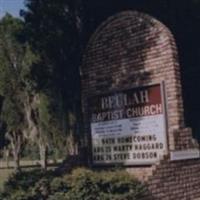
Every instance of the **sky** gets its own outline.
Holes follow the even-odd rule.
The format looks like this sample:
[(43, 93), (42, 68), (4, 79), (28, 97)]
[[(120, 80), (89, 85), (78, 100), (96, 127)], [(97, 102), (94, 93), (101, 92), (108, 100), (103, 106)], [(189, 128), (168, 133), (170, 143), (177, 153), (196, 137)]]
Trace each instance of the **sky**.
[(7, 11), (9, 13), (16, 17), (19, 17), (19, 13), (20, 9), (24, 8), (24, 0), (0, 0), (0, 18), (4, 16)]

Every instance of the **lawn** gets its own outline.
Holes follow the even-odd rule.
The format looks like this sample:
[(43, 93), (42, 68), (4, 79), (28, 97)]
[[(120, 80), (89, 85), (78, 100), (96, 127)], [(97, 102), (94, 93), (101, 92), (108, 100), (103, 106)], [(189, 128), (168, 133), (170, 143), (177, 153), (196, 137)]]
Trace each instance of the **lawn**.
[(13, 169), (0, 169), (0, 189), (1, 191), (3, 187), (3, 183), (8, 179), (9, 175), (11, 175), (13, 171)]
[[(12, 167), (13, 167), (13, 163), (12, 160), (9, 164), (10, 167), (8, 169), (6, 166), (6, 162), (2, 161), (0, 161), (0, 190), (4, 189), (3, 188), (3, 185), (4, 183), (8, 178), (14, 171)], [(38, 167), (39, 167), (39, 161), (21, 161), (20, 164), (23, 170), (30, 170), (34, 168), (34, 169)], [(55, 168), (59, 162), (60, 164), (62, 161), (63, 160), (59, 160), (58, 159), (57, 164), (53, 164), (52, 160), (47, 162), (51, 165), (47, 168), (50, 169)]]

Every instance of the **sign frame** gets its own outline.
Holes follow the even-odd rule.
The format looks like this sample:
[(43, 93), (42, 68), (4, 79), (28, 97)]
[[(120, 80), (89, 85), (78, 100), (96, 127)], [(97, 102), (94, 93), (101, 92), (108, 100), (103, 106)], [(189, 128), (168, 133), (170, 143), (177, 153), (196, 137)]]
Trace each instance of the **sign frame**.
[(200, 150), (196, 148), (197, 149), (188, 149), (176, 151), (171, 151), (170, 154), (170, 160), (173, 161), (188, 160), (192, 159), (196, 159), (200, 158)]
[[(128, 90), (134, 90), (147, 87), (151, 87), (159, 85), (160, 89), (161, 101), (162, 110), (163, 120), (163, 127), (164, 125), (163, 132), (164, 142), (165, 148), (163, 151), (163, 156), (168, 154), (168, 121), (167, 104), (167, 100), (166, 96), (165, 85), (164, 81), (162, 81), (158, 83), (154, 83), (146, 85), (142, 85), (138, 87), (126, 88), (127, 89), (123, 88), (122, 90), (115, 90), (111, 92), (104, 93), (95, 95), (91, 97), (90, 98), (99, 96), (112, 94), (122, 92)], [(149, 162), (151, 161), (146, 162), (145, 160), (141, 160), (138, 164), (138, 162), (134, 163), (129, 163), (125, 161), (123, 162), (112, 162), (112, 163), (104, 161), (103, 163), (98, 163), (94, 162), (93, 157), (93, 152), (92, 127), (91, 129), (92, 124), (91, 119), (89, 120), (90, 126), (90, 135), (91, 153), (91, 159), (92, 163), (90, 163), (94, 166), (100, 166), (98, 167), (108, 166), (114, 166), (118, 165), (127, 167), (128, 166), (150, 166), (156, 163), (155, 161)], [(161, 159), (160, 157), (157, 161)]]

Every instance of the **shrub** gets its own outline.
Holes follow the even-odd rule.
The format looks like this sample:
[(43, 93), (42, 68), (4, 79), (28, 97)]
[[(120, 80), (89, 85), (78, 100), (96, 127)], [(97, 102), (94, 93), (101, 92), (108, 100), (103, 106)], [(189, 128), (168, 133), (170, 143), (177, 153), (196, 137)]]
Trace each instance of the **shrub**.
[(27, 172), (23, 172), (11, 177), (5, 185), (5, 190), (1, 195), (3, 196), (2, 200), (69, 200), (134, 200), (138, 200), (143, 198), (147, 191), (144, 186), (138, 181), (132, 177), (127, 173), (123, 171), (94, 171), (87, 169), (81, 168), (73, 170), (73, 172), (62, 177), (54, 177), (52, 173), (44, 173), (39, 171)]
[(78, 169), (73, 171), (72, 175), (67, 177), (70, 187), (71, 185), (71, 190), (69, 190), (68, 195), (72, 199), (76, 200), (80, 199), (89, 200), (131, 200), (138, 199), (142, 198), (145, 193), (146, 193), (145, 188), (141, 183), (132, 177), (127, 173), (123, 171), (107, 172), (109, 171), (99, 172), (93, 172), (89, 170), (82, 169)]
[(0, 199), (7, 200), (39, 200), (39, 198), (35, 198), (40, 194), (39, 191), (39, 184), (44, 184), (44, 183), (40, 183), (44, 180), (42, 179), (47, 179), (45, 183), (52, 182), (51, 181), (53, 178), (53, 173), (52, 171), (46, 172), (39, 170), (32, 170), (30, 171), (23, 171), (13, 174), (9, 177), (8, 181), (6, 181), (4, 185), (4, 189), (2, 193), (0, 196), (3, 196), (3, 198), (0, 198)]

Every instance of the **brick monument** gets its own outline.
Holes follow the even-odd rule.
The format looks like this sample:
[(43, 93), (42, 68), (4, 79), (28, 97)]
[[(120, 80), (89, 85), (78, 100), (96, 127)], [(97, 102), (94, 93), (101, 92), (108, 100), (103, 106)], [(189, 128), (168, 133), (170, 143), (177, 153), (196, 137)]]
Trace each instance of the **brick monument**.
[(179, 63), (176, 46), (173, 36), (167, 27), (157, 20), (150, 16), (145, 14), (133, 11), (125, 11), (111, 17), (107, 20), (98, 28), (89, 41), (83, 60), (82, 67), (82, 93), (85, 139), (84, 143), (88, 150), (88, 154), (89, 162), (94, 166), (102, 167), (113, 166), (123, 166), (132, 174), (147, 183), (152, 194), (152, 198), (156, 200), (194, 200), (200, 197), (200, 170), (199, 147), (198, 143), (193, 139), (191, 129), (186, 127), (184, 121), (184, 112), (182, 98)]

